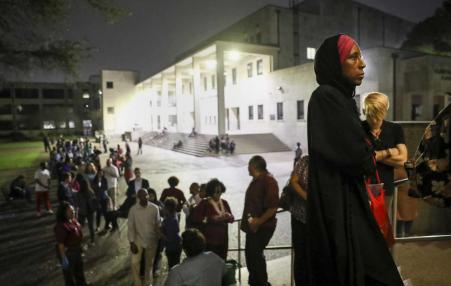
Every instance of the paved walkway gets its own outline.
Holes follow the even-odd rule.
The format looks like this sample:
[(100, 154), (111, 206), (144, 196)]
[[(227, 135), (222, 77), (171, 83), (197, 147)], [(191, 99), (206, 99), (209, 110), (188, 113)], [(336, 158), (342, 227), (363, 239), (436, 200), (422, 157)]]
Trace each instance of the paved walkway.
[[(34, 205), (20, 204), (15, 205), (1, 204), (0, 209), (0, 285), (62, 285), (62, 273), (55, 259), (53, 227), (55, 220), (53, 216), (35, 217)], [(198, 158), (144, 145), (143, 155), (134, 155), (134, 167), (141, 167), (144, 177), (150, 180), (150, 184), (159, 194), (167, 185), (166, 179), (173, 174), (180, 179), (180, 187), (188, 197), (188, 187), (193, 182), (203, 183), (215, 177), (224, 182), (227, 189), (223, 197), (229, 202), (236, 219), (241, 216), (245, 190), (251, 179), (248, 174), (247, 163), (251, 155), (240, 155), (222, 158)], [(96, 245), (85, 252), (85, 272), (89, 282), (93, 285), (130, 285), (129, 257), (129, 246), (126, 234), (126, 220), (120, 220), (120, 231), (100, 237), (96, 237)], [(414, 286), (441, 285), (448, 285), (451, 280), (446, 261), (450, 254), (451, 242), (400, 244), (396, 252), (396, 260), (400, 263), (407, 278), (413, 278)], [(290, 262), (289, 251), (266, 251), (270, 280), (273, 286), (289, 285)], [(292, 167), (292, 152), (262, 154), (268, 161), (268, 168), (277, 178), (280, 188), (285, 184)], [(289, 245), (291, 233), (288, 213), (283, 213), (278, 216), (278, 226), (270, 245)], [(237, 225), (230, 225), (230, 248), (237, 248)], [(242, 269), (242, 285), (246, 285), (247, 277), (246, 270)], [(155, 281), (155, 285), (161, 285), (164, 278), (164, 273)], [(125, 184), (122, 180), (120, 186), (122, 198), (125, 191)], [(52, 199), (55, 210), (57, 196), (53, 192)], [(133, 155), (138, 147), (132, 142), (131, 146)], [(237, 259), (237, 253), (229, 253), (231, 258)], [(424, 278), (428, 272), (436, 274), (431, 277)], [(86, 228), (83, 233), (89, 234)], [(416, 273), (426, 274), (421, 276)]]

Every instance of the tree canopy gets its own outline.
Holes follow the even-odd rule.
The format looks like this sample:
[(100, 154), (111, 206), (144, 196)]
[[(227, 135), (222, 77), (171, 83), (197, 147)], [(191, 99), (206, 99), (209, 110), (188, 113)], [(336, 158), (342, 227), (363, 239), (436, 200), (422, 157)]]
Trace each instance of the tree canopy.
[[(76, 74), (78, 65), (83, 58), (88, 56), (91, 49), (89, 43), (82, 41), (73, 41), (64, 39), (58, 36), (58, 30), (65, 22), (73, 6), (75, 0), (0, 0), (0, 66), (5, 72), (12, 71), (27, 71), (34, 68), (40, 68), (46, 70), (59, 70), (72, 75)], [(107, 22), (113, 23), (128, 12), (114, 4), (115, 0), (83, 0), (91, 7), (101, 13)]]
[(403, 48), (415, 50), (428, 53), (451, 56), (451, 0), (447, 0), (443, 2), (442, 7), (438, 8), (433, 16), (422, 21), (417, 24), (408, 35), (406, 40), (402, 46)]

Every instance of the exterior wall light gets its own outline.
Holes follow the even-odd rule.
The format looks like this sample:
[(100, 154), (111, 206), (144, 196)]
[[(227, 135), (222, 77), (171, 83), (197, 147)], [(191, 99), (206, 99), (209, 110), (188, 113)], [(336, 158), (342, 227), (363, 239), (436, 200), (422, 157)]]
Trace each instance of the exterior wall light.
[(214, 60), (207, 60), (206, 63), (206, 68), (210, 70), (212, 70), (216, 69), (217, 62)]
[(228, 55), (229, 60), (233, 61), (237, 61), (240, 60), (241, 56), (241, 54), (237, 51), (230, 51)]

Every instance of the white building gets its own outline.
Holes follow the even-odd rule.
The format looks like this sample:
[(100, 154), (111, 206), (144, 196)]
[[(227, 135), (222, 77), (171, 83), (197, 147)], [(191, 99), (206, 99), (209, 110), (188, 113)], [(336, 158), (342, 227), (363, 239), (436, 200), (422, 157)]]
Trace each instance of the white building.
[[(367, 63), (366, 78), (363, 85), (357, 88), (357, 104), (361, 104), (365, 94), (371, 91), (385, 92), (391, 100), (392, 112), (388, 119), (405, 120), (428, 120), (447, 103), (448, 96), (451, 92), (451, 59), (420, 54), (397, 49), (411, 27), (412, 23), (348, 0), (333, 1), (327, 0), (309, 0), (303, 2), (295, 9), (267, 6), (240, 21), (199, 46), (184, 54), (166, 68), (155, 74), (139, 81), (137, 72), (125, 71), (102, 71), (104, 126), (105, 133), (120, 133), (138, 128), (147, 131), (159, 131), (165, 127), (171, 132), (190, 133), (193, 127), (201, 134), (241, 134), (272, 133), (289, 146), (294, 146), (299, 141), (306, 147), (306, 114), (309, 97), (317, 85), (313, 69), (313, 60), (316, 49), (327, 36), (344, 31), (359, 39)], [(351, 18), (345, 11), (351, 11)]]

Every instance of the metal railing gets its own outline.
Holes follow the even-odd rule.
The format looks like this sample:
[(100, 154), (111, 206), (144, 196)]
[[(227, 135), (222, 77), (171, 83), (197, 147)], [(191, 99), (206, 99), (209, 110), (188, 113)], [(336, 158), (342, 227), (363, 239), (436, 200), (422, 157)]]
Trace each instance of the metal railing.
[[(237, 252), (239, 252), (238, 253), (237, 257), (239, 266), (238, 269), (238, 280), (241, 285), (241, 276), (242, 278), (241, 269), (241, 255), (242, 251), (246, 251), (244, 250), (246, 249), (241, 247), (241, 223), (242, 219), (237, 219), (233, 221), (233, 223), (237, 223), (237, 230), (238, 232), (237, 237), (238, 243), (237, 241), (238, 247), (236, 248), (229, 248), (228, 251)], [(294, 276), (293, 270), (294, 266), (294, 260), (293, 249), (292, 245), (277, 245), (275, 246), (268, 246), (263, 250), (291, 250), (291, 255), (290, 272), (291, 274), (290, 285), (293, 286)], [(279, 209), (276, 213), (276, 215), (280, 213), (287, 212), (289, 211), (285, 210)]]
[[(410, 181), (407, 178), (394, 181), (395, 188), (393, 197), (392, 220), (393, 233), (395, 237), (395, 242), (407, 242), (430, 241), (436, 241), (447, 240), (451, 239), (451, 235), (432, 235), (422, 236), (400, 237), (396, 237), (397, 229), (396, 221), (397, 213), (397, 204), (398, 186), (399, 186)], [(237, 219), (232, 223), (237, 223), (237, 232), (238, 248), (229, 248), (228, 251), (235, 252), (239, 252), (237, 257), (239, 266), (238, 269), (238, 280), (241, 285), (242, 276), (241, 271), (241, 256), (242, 252), (246, 249), (241, 247), (241, 219)], [(293, 286), (294, 276), (293, 267), (294, 269), (294, 260), (293, 245), (277, 245), (275, 246), (267, 246), (264, 250), (290, 250), (291, 254), (290, 273), (291, 277), (290, 281), (290, 285)], [(286, 210), (279, 209), (276, 213), (276, 215), (280, 213), (287, 212)], [(392, 257), (394, 254), (393, 247), (392, 252)]]

